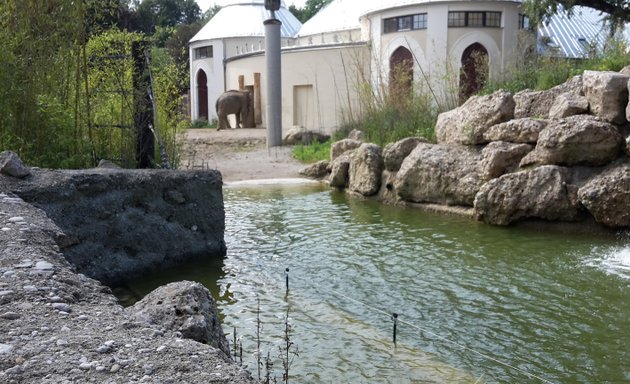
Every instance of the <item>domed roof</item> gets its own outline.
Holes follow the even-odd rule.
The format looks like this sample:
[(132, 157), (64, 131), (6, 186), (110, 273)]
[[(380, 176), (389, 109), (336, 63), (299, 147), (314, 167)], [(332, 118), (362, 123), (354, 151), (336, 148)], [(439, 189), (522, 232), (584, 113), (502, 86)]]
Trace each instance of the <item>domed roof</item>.
[[(226, 4), (221, 9), (190, 41), (190, 43), (198, 41), (208, 40), (232, 37), (264, 36), (264, 27), (263, 22), (270, 18), (270, 12), (264, 8), (264, 0), (233, 0), (222, 3)], [(276, 18), (282, 22), (281, 31), (281, 36), (286, 38), (295, 36), (303, 24), (285, 7), (284, 1), (282, 1), (280, 9), (274, 13)]]

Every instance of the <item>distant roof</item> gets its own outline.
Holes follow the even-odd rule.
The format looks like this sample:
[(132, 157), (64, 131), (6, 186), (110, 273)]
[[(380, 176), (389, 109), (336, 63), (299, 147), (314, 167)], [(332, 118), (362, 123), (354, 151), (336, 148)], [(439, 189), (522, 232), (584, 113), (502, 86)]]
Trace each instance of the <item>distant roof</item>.
[[(264, 36), (264, 28), (263, 21), (269, 19), (270, 13), (264, 7), (264, 0), (235, 0), (224, 6), (190, 41), (192, 42), (232, 37)], [(282, 37), (294, 37), (302, 26), (300, 22), (285, 6), (284, 1), (282, 1), (282, 6), (275, 14), (276, 18), (282, 22), (281, 31)]]
[[(560, 5), (558, 11), (550, 21), (541, 25), (538, 30), (538, 49), (540, 53), (545, 53), (554, 56), (559, 56), (573, 58), (582, 58), (587, 57), (594, 48), (601, 49), (608, 36), (608, 31), (607, 26), (604, 20), (605, 15), (598, 11), (591, 8), (578, 6), (574, 7), (570, 16)], [(626, 40), (630, 37), (630, 24), (627, 24), (624, 33)]]
[[(304, 24), (298, 33), (298, 36), (307, 36), (330, 32), (342, 31), (356, 29), (360, 28), (360, 18), (372, 12), (393, 8), (418, 4), (437, 2), (462, 2), (462, 0), (334, 0), (321, 10)], [(496, 1), (508, 1), (521, 3), (521, 0), (493, 0)]]

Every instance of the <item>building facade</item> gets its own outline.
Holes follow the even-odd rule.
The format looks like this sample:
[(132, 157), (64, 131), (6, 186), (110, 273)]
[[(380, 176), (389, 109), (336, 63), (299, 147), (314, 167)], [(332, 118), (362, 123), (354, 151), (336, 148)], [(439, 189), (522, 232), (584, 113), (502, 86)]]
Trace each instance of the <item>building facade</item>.
[[(302, 26), (283, 5), (275, 15), (282, 23), (282, 126), (284, 131), (294, 127), (331, 133), (345, 122), (361, 114), (361, 98), (367, 87), (376, 93), (386, 89), (396, 72), (408, 74), (413, 91), (430, 93), (435, 104), (443, 108), (453, 107), (479, 88), (485, 79), (499, 76), (519, 59), (529, 40), (523, 36), (532, 35), (520, 10), (521, 1), (488, 1), (383, 0), (335, 0)], [(256, 124), (265, 126), (265, 70), (263, 21), (269, 17), (262, 0), (237, 0), (223, 8), (190, 42), (191, 119), (216, 119), (215, 100), (225, 89), (250, 89), (256, 96)]]

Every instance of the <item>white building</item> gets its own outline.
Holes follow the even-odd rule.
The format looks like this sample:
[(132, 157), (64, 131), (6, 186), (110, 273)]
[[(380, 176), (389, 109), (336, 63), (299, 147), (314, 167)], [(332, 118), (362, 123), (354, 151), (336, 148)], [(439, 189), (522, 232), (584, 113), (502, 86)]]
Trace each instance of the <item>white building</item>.
[[(303, 25), (283, 5), (275, 15), (282, 23), (282, 125), (284, 130), (296, 126), (311, 130), (334, 131), (348, 119), (361, 113), (359, 99), (367, 84), (374, 93), (387, 86), (394, 67), (413, 77), (413, 86), (431, 94), (436, 104), (444, 107), (453, 105), (479, 87), (479, 79), (497, 77), (522, 57), (528, 38), (534, 35), (527, 30), (527, 18), (520, 12), (521, 1), (497, 0), (478, 1), (452, 0), (335, 0)], [(244, 88), (254, 90), (257, 126), (265, 123), (265, 70), (263, 21), (270, 17), (261, 0), (236, 0), (222, 8), (190, 42), (190, 63), (191, 115), (193, 120), (201, 118), (216, 119), (215, 100), (224, 90)]]

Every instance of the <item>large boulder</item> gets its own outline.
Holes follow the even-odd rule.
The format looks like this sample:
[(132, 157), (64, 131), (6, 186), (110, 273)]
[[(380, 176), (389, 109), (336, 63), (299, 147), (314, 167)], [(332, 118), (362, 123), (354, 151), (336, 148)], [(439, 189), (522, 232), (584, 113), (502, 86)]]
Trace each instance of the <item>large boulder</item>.
[(448, 205), (472, 206), (474, 198), (482, 183), (479, 170), (480, 155), (471, 148), (460, 146), (437, 145), (420, 143), (403, 161), (393, 186), (400, 198), (405, 201), (423, 203), (434, 203)]
[(502, 225), (507, 225), (516, 221), (529, 218), (556, 221), (575, 221), (579, 219), (581, 211), (576, 196), (576, 188), (572, 188), (568, 185), (570, 178), (567, 169), (551, 165), (538, 167), (532, 170), (506, 174), (498, 178), (491, 180), (482, 186), (474, 200), (474, 208), (477, 218), (491, 224)]
[(351, 160), (350, 156), (352, 152), (346, 152), (332, 160), (329, 165), (329, 170), (330, 175), (329, 177), (329, 186), (341, 189), (345, 189), (348, 185), (349, 173), (349, 169)]
[(596, 221), (610, 227), (625, 227), (630, 226), (630, 183), (630, 164), (621, 164), (593, 177), (578, 190), (578, 199), (594, 217)]
[(445, 144), (453, 144), (474, 145), (486, 142), (483, 138), (484, 133), (492, 126), (512, 119), (514, 115), (514, 108), (515, 104), (512, 95), (508, 92), (502, 91), (498, 91), (490, 95), (480, 96), (474, 96), (468, 99), (463, 105), (448, 112), (441, 113), (438, 117), (435, 129), (438, 143)]
[(161, 286), (127, 309), (139, 321), (143, 323), (164, 326), (167, 330), (180, 331), (183, 337), (210, 345), (224, 352), (226, 356), (230, 355), (228, 343), (220, 324), (216, 303), (208, 289), (198, 282), (180, 281)]
[(326, 160), (322, 160), (315, 163), (299, 171), (299, 174), (306, 177), (314, 179), (322, 179), (329, 175), (329, 168), (330, 162)]
[(548, 124), (548, 120), (530, 118), (525, 118), (515, 119), (492, 126), (483, 135), (484, 141), (488, 142), (495, 141), (502, 141), (516, 143), (536, 144), (539, 134)]
[(603, 72), (586, 70), (583, 75), (583, 88), (584, 94), (588, 100), (591, 113), (613, 124), (623, 124), (627, 122), (626, 115), (626, 108), (628, 104), (628, 83), (630, 76), (617, 72), (607, 71)]
[(370, 143), (365, 143), (353, 151), (348, 171), (348, 187), (351, 191), (359, 193), (365, 196), (370, 196), (376, 194), (380, 188), (381, 176), (383, 169), (383, 165), (382, 150), (378, 145)]
[(538, 142), (534, 150), (527, 155), (521, 162), (521, 167), (534, 164), (539, 165), (551, 164), (564, 165), (588, 165), (597, 166), (607, 164), (618, 157), (623, 143), (623, 138), (615, 126), (589, 115), (581, 115), (579, 116), (572, 116), (565, 119), (551, 121), (547, 127), (540, 133)]
[(292, 145), (303, 144), (307, 145), (316, 142), (323, 143), (329, 140), (331, 135), (315, 131), (308, 130), (298, 127), (294, 127), (288, 131), (283, 140), (283, 145)]
[(345, 152), (353, 150), (359, 147), (362, 143), (362, 141), (351, 139), (344, 139), (331, 144), (331, 161), (335, 160), (336, 158), (340, 156)]
[(418, 137), (408, 137), (410, 138), (405, 138), (394, 143), (387, 144), (383, 151), (384, 165), (386, 170), (394, 172), (398, 171), (403, 161), (419, 143), (423, 142), (427, 144), (428, 140)]
[(514, 95), (515, 106), (514, 117), (518, 119), (527, 117), (538, 118), (546, 118), (549, 114), (550, 109), (553, 105), (556, 97), (562, 94), (569, 93), (580, 95), (582, 94), (582, 77), (578, 75), (570, 79), (566, 82), (550, 89), (541, 91), (524, 90), (519, 92)]
[(565, 117), (587, 113), (589, 108), (589, 103), (586, 97), (584, 96), (572, 93), (565, 93), (556, 97), (556, 98), (549, 112), (549, 119), (560, 119)]
[(489, 180), (500, 176), (506, 173), (512, 172), (517, 169), (522, 158), (533, 149), (533, 146), (526, 144), (518, 144), (498, 141), (488, 144), (482, 151), (482, 158), (480, 166), (481, 177), (485, 180)]
[(23, 178), (31, 174), (30, 169), (26, 166), (23, 163), (19, 156), (15, 153), (11, 151), (4, 151), (0, 153), (0, 173), (10, 176), (19, 178)]
[(354, 129), (348, 134), (347, 138), (350, 139), (359, 141), (363, 141), (364, 139), (364, 134), (361, 130), (355, 129)]

